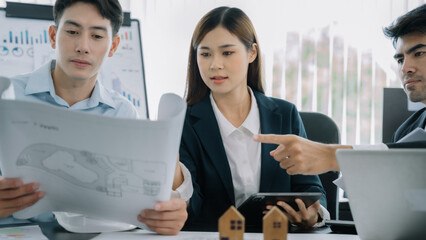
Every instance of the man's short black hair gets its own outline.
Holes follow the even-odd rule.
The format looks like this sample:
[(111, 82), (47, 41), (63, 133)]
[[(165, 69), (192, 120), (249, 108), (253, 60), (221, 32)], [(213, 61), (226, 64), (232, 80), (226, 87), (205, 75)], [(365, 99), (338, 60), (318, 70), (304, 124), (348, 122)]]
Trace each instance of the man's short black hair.
[(116, 0), (57, 0), (53, 9), (53, 15), (55, 23), (57, 27), (65, 9), (69, 7), (78, 2), (82, 2), (94, 5), (98, 10), (101, 16), (109, 20), (110, 20), (113, 32), (113, 36), (117, 34), (123, 22), (123, 12), (120, 3)]
[(393, 40), (394, 47), (396, 47), (397, 39), (407, 34), (418, 32), (426, 34), (426, 3), (416, 8), (401, 16), (389, 26), (384, 28), (383, 31), (385, 35)]

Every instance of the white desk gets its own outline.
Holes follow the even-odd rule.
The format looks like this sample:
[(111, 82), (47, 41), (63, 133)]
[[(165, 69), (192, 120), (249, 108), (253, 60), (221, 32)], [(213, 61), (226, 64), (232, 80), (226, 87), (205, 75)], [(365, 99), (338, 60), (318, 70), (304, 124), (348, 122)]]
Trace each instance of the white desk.
[[(96, 233), (88, 234), (81, 233), (79, 234), (66, 231), (56, 222), (50, 223), (40, 223), (40, 228), (36, 225), (9, 226), (15, 228), (13, 229), (0, 228), (0, 239), (4, 239), (8, 235), (9, 235), (7, 239), (45, 239), (43, 234), (49, 239), (54, 240), (67, 240), (72, 239), (87, 240), (91, 239), (100, 240), (135, 239), (160, 240), (219, 240), (219, 232), (192, 232), (182, 231), (176, 236), (167, 236), (161, 235), (145, 230), (136, 230), (124, 232), (117, 232), (97, 234)], [(287, 240), (361, 240), (357, 235), (343, 235), (330, 233), (330, 228), (320, 228), (308, 232), (292, 233), (288, 234)], [(245, 233), (244, 238), (246, 240), (263, 240), (263, 233)], [(18, 234), (23, 236), (14, 237), (9, 234)], [(43, 233), (40, 232), (41, 229)], [(23, 238), (24, 236), (28, 238)]]
[[(144, 230), (136, 230), (129, 232), (123, 232), (103, 233), (92, 239), (97, 240), (101, 240), (132, 239), (157, 240), (219, 240), (219, 234), (216, 232), (186, 232), (182, 231), (176, 236), (164, 236), (160, 235)], [(360, 238), (356, 235), (325, 234), (321, 234), (289, 233), (287, 239), (290, 240), (360, 240)], [(259, 233), (244, 233), (244, 240), (263, 240), (263, 234)]]

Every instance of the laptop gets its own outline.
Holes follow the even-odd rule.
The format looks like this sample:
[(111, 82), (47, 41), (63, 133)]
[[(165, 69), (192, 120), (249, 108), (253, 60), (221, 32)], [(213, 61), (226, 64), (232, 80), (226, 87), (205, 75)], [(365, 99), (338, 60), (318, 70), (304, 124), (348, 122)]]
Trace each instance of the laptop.
[(426, 149), (403, 149), (377, 150), (341, 150), (337, 151), (336, 155), (343, 177), (344, 184), (357, 231), (361, 240), (381, 240), (426, 239)]

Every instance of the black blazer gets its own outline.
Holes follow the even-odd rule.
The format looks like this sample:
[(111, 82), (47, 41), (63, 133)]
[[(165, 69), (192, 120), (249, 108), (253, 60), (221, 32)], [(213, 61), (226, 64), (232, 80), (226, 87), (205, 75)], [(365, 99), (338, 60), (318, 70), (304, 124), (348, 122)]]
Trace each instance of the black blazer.
[[(217, 230), (218, 219), (231, 205), (235, 205), (235, 199), (231, 172), (217, 122), (210, 101), (209, 94), (198, 103), (188, 107), (185, 120), (180, 150), (180, 160), (188, 169), (191, 173), (194, 190), (193, 195), (188, 206), (188, 219), (183, 230)], [(277, 147), (272, 144), (261, 144), (261, 163), (260, 192), (322, 192), (323, 196), (320, 201), (322, 206), (326, 207), (325, 193), (318, 176), (288, 175), (268, 153)], [(263, 94), (253, 91), (259, 108), (261, 133), (268, 134), (293, 134), (306, 137), (305, 129), (295, 106), (287, 101), (267, 97)]]
[(399, 140), (415, 129), (420, 128), (424, 129), (425, 128), (426, 120), (426, 107), (424, 108), (419, 110), (409, 117), (397, 130), (394, 134), (392, 138), (392, 143), (387, 143), (388, 147), (391, 148), (426, 148), (426, 138), (425, 141), (408, 142), (402, 143), (395, 143)]

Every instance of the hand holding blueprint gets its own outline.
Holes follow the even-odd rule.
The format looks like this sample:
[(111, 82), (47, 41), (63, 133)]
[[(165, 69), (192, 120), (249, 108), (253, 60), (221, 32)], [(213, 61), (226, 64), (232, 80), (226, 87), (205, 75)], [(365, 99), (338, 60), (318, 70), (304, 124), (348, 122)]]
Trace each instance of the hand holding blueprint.
[[(16, 100), (0, 100), (0, 162), (3, 176), (7, 178), (21, 178), (25, 183), (38, 182), (41, 190), (46, 192), (45, 197), (31, 207), (13, 214), (15, 218), (29, 218), (44, 212), (55, 211), (78, 213), (97, 218), (143, 226), (136, 218), (142, 209), (152, 209), (156, 202), (169, 200), (178, 153), (186, 107), (184, 100), (175, 94), (164, 94), (160, 101), (158, 121), (113, 118), (62, 109), (45, 104)], [(11, 99), (9, 79), (0, 77), (0, 96)]]

